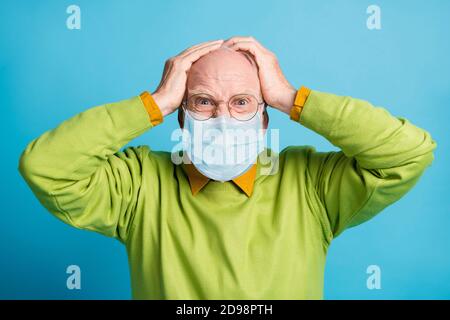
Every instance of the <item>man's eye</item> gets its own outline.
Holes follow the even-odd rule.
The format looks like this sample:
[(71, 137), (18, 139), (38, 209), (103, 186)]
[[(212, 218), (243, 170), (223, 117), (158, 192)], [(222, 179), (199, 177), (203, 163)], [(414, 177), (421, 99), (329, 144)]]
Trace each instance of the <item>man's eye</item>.
[(233, 102), (233, 104), (235, 107), (241, 107), (239, 108), (247, 106), (249, 103), (250, 102), (243, 98), (236, 100)]
[(202, 98), (197, 100), (197, 104), (202, 105), (210, 105), (211, 103), (209, 99)]

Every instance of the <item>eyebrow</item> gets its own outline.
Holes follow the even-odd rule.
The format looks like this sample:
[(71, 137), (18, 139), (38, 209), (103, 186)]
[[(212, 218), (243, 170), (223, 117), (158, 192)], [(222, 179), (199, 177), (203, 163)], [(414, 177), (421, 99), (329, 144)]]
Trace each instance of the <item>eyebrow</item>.
[[(208, 94), (216, 98), (216, 97), (215, 93), (205, 88), (206, 89), (193, 89), (189, 91), (190, 96), (191, 95), (195, 94), (204, 93)], [(258, 99), (259, 95), (252, 91), (245, 90), (245, 91), (240, 92), (234, 95), (245, 94), (250, 94), (256, 96)]]
[(211, 91), (207, 89), (193, 89), (188, 91), (190, 92), (188, 93), (194, 94), (203, 93), (207, 93), (211, 95), (213, 95), (215, 94)]

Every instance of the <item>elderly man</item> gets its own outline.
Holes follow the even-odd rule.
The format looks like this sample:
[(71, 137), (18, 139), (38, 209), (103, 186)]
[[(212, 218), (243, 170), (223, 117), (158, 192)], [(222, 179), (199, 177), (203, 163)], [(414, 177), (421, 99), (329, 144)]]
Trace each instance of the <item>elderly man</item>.
[[(364, 222), (400, 198), (413, 187), (426, 168), (432, 163), (436, 144), (428, 132), (417, 127), (404, 118), (392, 116), (387, 110), (357, 99), (320, 92), (303, 86), (297, 90), (283, 76), (275, 55), (251, 37), (234, 37), (227, 40), (211, 41), (194, 46), (167, 61), (160, 85), (152, 94), (146, 92), (127, 100), (95, 107), (78, 114), (30, 143), (20, 159), (20, 171), (41, 203), (54, 215), (68, 224), (116, 238), (126, 246), (131, 274), (133, 298), (141, 299), (323, 299), (323, 280), (326, 254), (331, 241), (345, 229)], [(323, 136), (342, 151), (318, 152), (311, 146), (290, 146), (278, 153), (268, 174), (261, 162), (260, 136), (241, 144), (225, 139), (192, 138), (183, 144), (183, 159), (193, 160), (174, 163), (176, 153), (150, 151), (147, 146), (122, 148), (125, 144), (163, 121), (166, 116), (178, 109), (180, 125), (193, 136), (201, 129), (216, 130), (221, 138), (226, 138), (225, 129), (264, 131), (268, 124), (267, 105), (285, 113), (287, 120), (297, 122)], [(242, 144), (248, 149), (244, 156), (227, 161), (215, 161), (195, 150), (203, 146), (219, 152), (231, 151), (240, 156)]]

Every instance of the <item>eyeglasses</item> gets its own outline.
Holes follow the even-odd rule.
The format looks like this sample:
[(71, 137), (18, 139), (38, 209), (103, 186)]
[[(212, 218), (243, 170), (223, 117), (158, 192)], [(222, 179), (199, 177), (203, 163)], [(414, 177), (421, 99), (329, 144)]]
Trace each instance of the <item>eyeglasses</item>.
[[(220, 101), (215, 100), (211, 95), (204, 93), (198, 93), (200, 94), (195, 94), (184, 100), (182, 104), (183, 108), (195, 119), (200, 121), (204, 121), (216, 116)], [(230, 115), (237, 120), (242, 121), (247, 121), (253, 118), (258, 111), (260, 105), (266, 102), (259, 102), (255, 96), (251, 94), (237, 94), (230, 98), (227, 104)]]

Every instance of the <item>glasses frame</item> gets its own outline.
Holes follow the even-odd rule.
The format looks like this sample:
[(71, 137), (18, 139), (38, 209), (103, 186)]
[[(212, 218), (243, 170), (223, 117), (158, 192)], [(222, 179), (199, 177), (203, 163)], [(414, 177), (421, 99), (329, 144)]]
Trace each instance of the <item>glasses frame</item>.
[[(238, 121), (240, 121), (244, 122), (249, 121), (255, 117), (259, 109), (260, 105), (264, 104), (266, 106), (263, 108), (267, 108), (267, 104), (264, 100), (260, 102), (253, 94), (244, 93), (240, 93), (240, 94), (233, 95), (227, 102), (227, 106), (230, 116)], [(233, 116), (231, 112), (230, 103), (235, 96), (242, 96), (240, 95), (245, 95), (252, 96), (257, 102), (257, 108), (255, 113), (248, 119), (244, 120), (238, 119)], [(223, 100), (217, 100), (211, 95), (207, 93), (197, 93), (195, 94), (194, 94), (189, 97), (184, 98), (181, 106), (184, 112), (190, 112), (187, 108), (187, 100), (193, 97), (198, 96), (206, 96), (211, 97), (211, 99), (216, 105), (215, 111), (212, 114), (209, 118), (203, 119), (197, 119), (194, 117), (195, 120), (200, 121), (205, 121), (211, 119), (216, 114), (217, 108)]]

